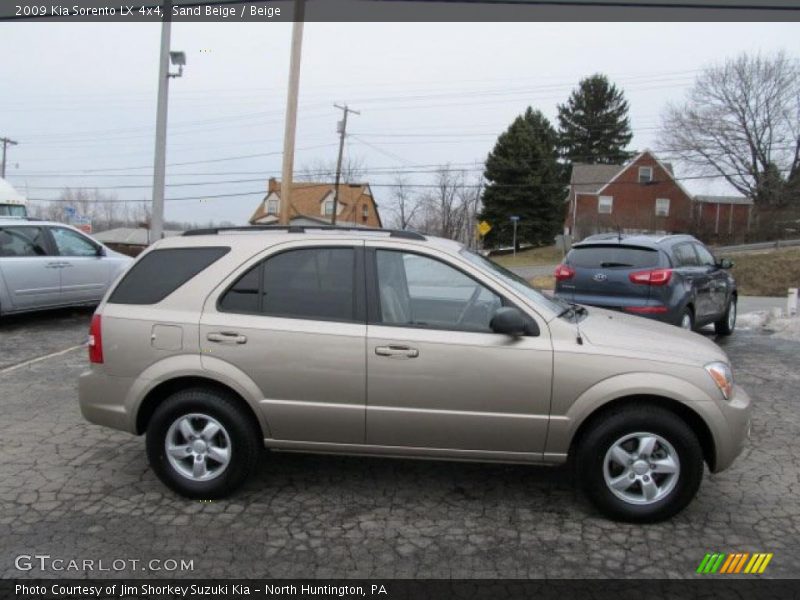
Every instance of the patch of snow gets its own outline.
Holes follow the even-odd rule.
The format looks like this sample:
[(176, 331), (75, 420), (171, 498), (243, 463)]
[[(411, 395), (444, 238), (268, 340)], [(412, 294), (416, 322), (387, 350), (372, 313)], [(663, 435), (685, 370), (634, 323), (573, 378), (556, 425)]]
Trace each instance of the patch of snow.
[(745, 330), (760, 330), (764, 333), (769, 334), (777, 338), (795, 341), (800, 341), (800, 316), (790, 317), (786, 317), (781, 309), (775, 308), (769, 311), (758, 311), (737, 315), (737, 320), (736, 327)]

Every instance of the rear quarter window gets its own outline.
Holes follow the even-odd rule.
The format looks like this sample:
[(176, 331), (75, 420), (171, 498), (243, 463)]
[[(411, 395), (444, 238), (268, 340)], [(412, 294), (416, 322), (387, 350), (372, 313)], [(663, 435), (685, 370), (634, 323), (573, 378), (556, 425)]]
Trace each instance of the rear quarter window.
[(144, 305), (158, 303), (208, 267), (230, 251), (229, 247), (200, 247), (192, 248), (158, 249), (148, 253), (133, 265), (110, 296), (108, 303)]
[(582, 246), (571, 250), (567, 256), (566, 262), (571, 266), (585, 268), (645, 268), (657, 266), (659, 262), (659, 250), (637, 247), (612, 245), (614, 246), (593, 245), (595, 246)]

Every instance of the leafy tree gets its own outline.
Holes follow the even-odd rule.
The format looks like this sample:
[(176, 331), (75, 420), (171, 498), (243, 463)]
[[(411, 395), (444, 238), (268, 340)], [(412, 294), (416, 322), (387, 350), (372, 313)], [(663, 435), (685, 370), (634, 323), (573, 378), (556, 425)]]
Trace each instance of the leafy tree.
[(625, 150), (632, 138), (629, 115), (629, 105), (622, 91), (609, 81), (605, 75), (596, 74), (580, 81), (578, 87), (573, 91), (565, 104), (558, 106), (559, 139), (562, 156), (571, 162), (590, 164), (620, 164), (631, 157), (631, 153)]
[(520, 216), (517, 233), (517, 243), (546, 244), (552, 243), (554, 235), (561, 230), (564, 216), (564, 198), (566, 194), (564, 167), (559, 162), (556, 131), (542, 113), (529, 107), (524, 114), (517, 117), (505, 132), (500, 135), (492, 151), (487, 158), (484, 176), (487, 182), (483, 195), (483, 209), (479, 217), (489, 222), (493, 228), (486, 237), (487, 246), (509, 245), (513, 240), (511, 216)]

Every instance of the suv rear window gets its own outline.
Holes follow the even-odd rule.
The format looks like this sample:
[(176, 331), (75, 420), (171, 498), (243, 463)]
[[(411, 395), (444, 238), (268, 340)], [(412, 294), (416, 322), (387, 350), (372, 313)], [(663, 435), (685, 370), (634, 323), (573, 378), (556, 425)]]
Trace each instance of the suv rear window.
[(615, 267), (628, 268), (646, 268), (658, 265), (659, 257), (657, 250), (639, 247), (615, 245), (611, 246), (595, 245), (593, 246), (583, 246), (572, 249), (569, 253), (566, 261), (570, 266), (586, 268), (611, 268)]
[(158, 303), (231, 250), (227, 247), (201, 247), (154, 250), (135, 263), (116, 288), (109, 299), (109, 303), (145, 305)]

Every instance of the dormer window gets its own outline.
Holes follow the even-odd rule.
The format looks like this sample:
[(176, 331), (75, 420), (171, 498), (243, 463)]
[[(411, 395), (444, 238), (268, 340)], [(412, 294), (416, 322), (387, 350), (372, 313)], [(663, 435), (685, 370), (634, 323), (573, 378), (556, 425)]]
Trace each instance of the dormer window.
[(362, 207), (362, 216), (363, 218), (367, 218), (369, 215), (369, 206), (366, 204), (365, 203)]
[(332, 200), (326, 200), (324, 204), (324, 215), (328, 216), (332, 216), (334, 212), (334, 201)]
[(647, 184), (652, 183), (653, 179), (653, 168), (649, 166), (643, 166), (639, 167), (638, 176), (638, 180), (640, 184)]
[(279, 208), (279, 204), (278, 200), (273, 198), (273, 199), (268, 200), (267, 205), (267, 214), (272, 215), (277, 215)]

